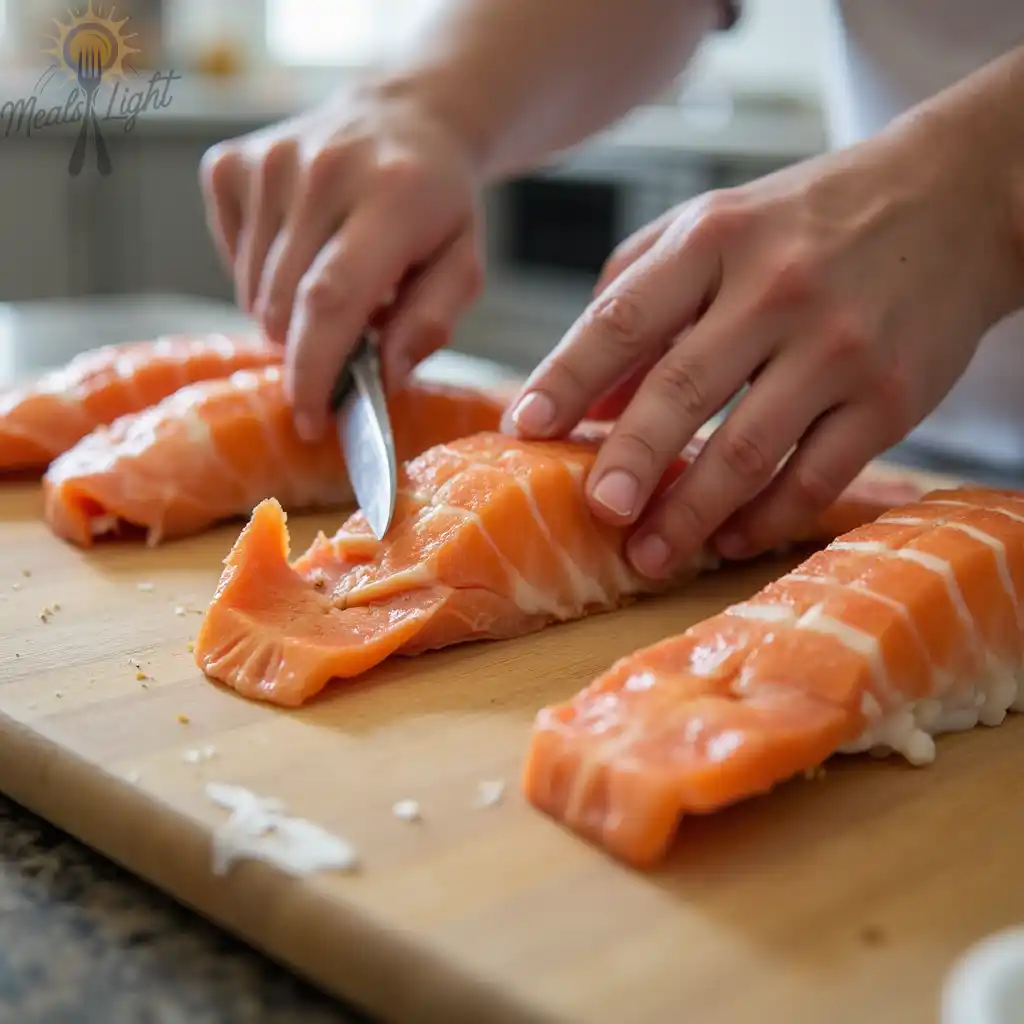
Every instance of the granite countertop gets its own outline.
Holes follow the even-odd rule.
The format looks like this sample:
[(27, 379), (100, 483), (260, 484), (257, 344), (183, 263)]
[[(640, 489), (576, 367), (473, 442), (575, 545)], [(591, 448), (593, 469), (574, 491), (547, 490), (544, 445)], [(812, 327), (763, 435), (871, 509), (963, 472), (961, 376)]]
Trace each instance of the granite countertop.
[(21, 1024), (212, 1024), (356, 1024), (370, 1019), (309, 987), (285, 970), (17, 805), (0, 796), (0, 1021)]

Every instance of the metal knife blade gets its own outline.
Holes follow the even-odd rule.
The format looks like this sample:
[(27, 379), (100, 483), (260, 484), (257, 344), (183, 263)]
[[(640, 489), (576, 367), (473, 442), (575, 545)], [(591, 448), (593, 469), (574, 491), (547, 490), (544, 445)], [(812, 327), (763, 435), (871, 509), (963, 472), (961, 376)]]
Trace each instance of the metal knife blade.
[(381, 375), (379, 353), (375, 336), (365, 330), (339, 376), (331, 397), (331, 409), (335, 411), (339, 441), (345, 458), (350, 481), (359, 504), (377, 538), (382, 540), (394, 516), (397, 491), (397, 459)]

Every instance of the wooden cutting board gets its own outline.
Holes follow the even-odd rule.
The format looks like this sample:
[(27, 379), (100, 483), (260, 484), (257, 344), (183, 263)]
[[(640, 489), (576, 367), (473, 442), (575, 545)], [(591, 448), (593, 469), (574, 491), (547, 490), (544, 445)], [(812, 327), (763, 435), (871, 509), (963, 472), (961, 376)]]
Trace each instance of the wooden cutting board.
[[(925, 770), (858, 757), (834, 762), (821, 779), (799, 781), (715, 817), (685, 821), (669, 865), (647, 876), (625, 868), (534, 811), (519, 795), (518, 777), (535, 709), (578, 689), (619, 655), (684, 627), (753, 591), (793, 561), (770, 562), (709, 576), (687, 592), (510, 642), (473, 645), (386, 665), (360, 686), (339, 686), (310, 708), (289, 713), (247, 702), (203, 680), (187, 650), (238, 526), (152, 551), (122, 543), (84, 554), (53, 539), (40, 523), (37, 487), (7, 484), (0, 494), (0, 789), (303, 974), (390, 1020), (465, 1022), (743, 1021), (902, 1024), (935, 1019), (943, 975), (969, 943), (1024, 916), (1019, 864), (1024, 853), (1024, 721), (941, 740), (938, 762)], [(295, 878), (263, 863), (244, 862), (223, 878), (212, 873), (211, 837), (228, 815), (203, 794), (209, 780), (241, 785), (349, 839), (361, 855), (360, 871)], [(505, 800), (486, 810), (473, 806), (481, 780), (505, 780)], [(293, 520), (294, 548), (338, 520), (333, 516)], [(391, 806), (404, 797), (421, 802), (422, 822), (397, 821)], [(192, 764), (185, 753), (207, 745), (216, 756)]]

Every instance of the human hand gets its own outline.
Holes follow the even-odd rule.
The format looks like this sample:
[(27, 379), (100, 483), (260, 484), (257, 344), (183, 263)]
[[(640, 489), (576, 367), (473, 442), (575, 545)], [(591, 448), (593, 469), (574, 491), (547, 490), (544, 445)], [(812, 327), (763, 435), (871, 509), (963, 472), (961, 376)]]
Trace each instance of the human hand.
[(213, 147), (202, 159), (201, 175), (209, 225), (219, 251), (234, 279), (238, 306), (256, 318), (269, 338), (285, 345), (285, 380), (300, 435), (312, 441), (321, 436), (327, 423), (329, 394), (341, 365), (367, 323), (379, 330), (386, 385), (397, 385), (419, 361), (446, 343), (459, 313), (474, 299), (483, 281), (477, 229), (478, 187), (469, 153), (443, 121), (413, 97), (383, 88), (366, 87), (344, 92), (308, 113)]
[[(870, 459), (897, 442), (935, 407), (967, 366), (984, 331), (1022, 302), (1019, 258), (981, 161), (956, 138), (913, 123), (856, 147), (794, 166), (738, 188), (708, 194), (677, 207), (626, 241), (610, 258), (589, 307), (526, 383), (506, 426), (526, 437), (561, 436), (586, 415), (617, 419), (586, 482), (594, 515), (611, 523), (636, 524), (626, 550), (638, 571), (653, 578), (668, 576), (710, 538), (722, 556), (737, 558), (758, 554), (794, 536), (832, 502)], [(667, 466), (697, 431), (746, 385), (750, 385), (688, 470), (662, 494), (650, 500)]]

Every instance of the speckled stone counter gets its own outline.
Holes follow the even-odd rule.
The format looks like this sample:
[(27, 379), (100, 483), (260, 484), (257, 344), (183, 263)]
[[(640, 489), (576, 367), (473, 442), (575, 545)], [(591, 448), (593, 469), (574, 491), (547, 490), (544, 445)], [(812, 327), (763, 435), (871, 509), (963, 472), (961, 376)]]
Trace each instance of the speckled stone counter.
[(369, 1019), (310, 988), (286, 971), (22, 808), (0, 797), (0, 1023), (5, 1024), (268, 1024), (366, 1024)]

